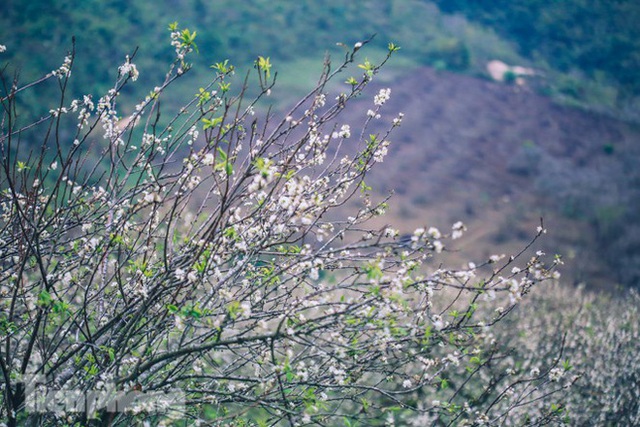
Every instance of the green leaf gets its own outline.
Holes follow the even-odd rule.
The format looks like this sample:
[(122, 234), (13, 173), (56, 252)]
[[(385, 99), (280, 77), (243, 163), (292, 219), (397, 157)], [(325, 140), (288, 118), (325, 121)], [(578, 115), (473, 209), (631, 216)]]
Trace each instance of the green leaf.
[(197, 53), (198, 49), (197, 46), (194, 41), (196, 37), (197, 33), (195, 30), (192, 34), (189, 29), (184, 29), (181, 33), (180, 38), (182, 42), (182, 46), (185, 47), (192, 47)]
[(201, 121), (204, 123), (203, 130), (208, 130), (206, 129), (214, 128), (222, 123), (223, 119), (223, 117), (218, 117), (211, 119), (204, 118), (203, 117)]
[(223, 62), (219, 62), (215, 64), (210, 66), (210, 68), (212, 68), (222, 74), (227, 74), (233, 71), (234, 71), (235, 67), (233, 65), (229, 65), (229, 60), (227, 59)]
[(53, 300), (53, 299), (49, 292), (48, 293), (45, 289), (39, 293), (37, 304), (40, 306), (45, 307), (50, 306)]
[(401, 47), (391, 42), (388, 45), (388, 51), (391, 53), (395, 52), (401, 49)]
[(272, 66), (270, 62), (270, 58), (269, 57), (265, 58), (259, 55), (258, 59), (257, 64), (260, 71), (264, 72), (267, 80), (270, 79), (270, 70)]
[(201, 106), (210, 100), (211, 94), (210, 92), (201, 87), (196, 95), (198, 98), (198, 106)]
[(233, 301), (227, 305), (227, 311), (230, 317), (235, 320), (237, 317), (240, 311), (240, 303), (237, 301)]
[(355, 86), (359, 83), (358, 82), (354, 77), (350, 77), (344, 82), (353, 86)]
[(54, 313), (68, 313), (69, 311), (69, 304), (63, 301), (54, 301), (52, 304), (52, 309)]
[(17, 172), (22, 172), (26, 170), (30, 169), (30, 168), (26, 163), (21, 161), (17, 161)]
[(358, 67), (365, 70), (365, 71), (369, 71), (373, 69), (374, 67), (367, 58), (365, 61), (363, 64), (359, 64)]
[(432, 326), (430, 325), (425, 328), (424, 339), (429, 339), (432, 335)]
[(361, 398), (361, 402), (363, 409), (364, 412), (366, 412), (370, 406), (370, 402), (366, 399), (365, 398)]

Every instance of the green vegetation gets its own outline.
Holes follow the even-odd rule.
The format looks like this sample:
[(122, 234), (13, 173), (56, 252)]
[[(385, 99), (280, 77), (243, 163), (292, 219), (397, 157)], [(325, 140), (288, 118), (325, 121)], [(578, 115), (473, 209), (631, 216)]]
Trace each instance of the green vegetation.
[[(480, 47), (491, 46), (492, 54), (507, 59), (515, 59), (514, 49), (489, 32), (441, 14), (430, 1), (390, 1), (355, 3), (332, 0), (320, 3), (314, 2), (222, 1), (206, 2), (201, 0), (169, 1), (148, 2), (135, 0), (129, 2), (88, 0), (79, 4), (36, 0), (27, 4), (11, 1), (0, 19), (0, 42), (8, 47), (2, 58), (19, 71), (21, 81), (30, 81), (59, 66), (59, 60), (72, 45), (71, 38), (75, 36), (77, 53), (74, 68), (79, 77), (70, 82), (73, 95), (89, 88), (96, 94), (106, 92), (115, 76), (99, 64), (118, 62), (138, 48), (140, 60), (136, 59), (142, 81), (149, 84), (163, 78), (157, 63), (165, 63), (171, 59), (165, 48), (167, 38), (166, 25), (171, 21), (189, 22), (197, 31), (197, 42), (201, 54), (191, 59), (197, 65), (207, 66), (230, 57), (242, 73), (251, 67), (259, 56), (270, 57), (273, 64), (294, 64), (293, 68), (282, 66), (277, 68), (291, 70), (280, 83), (295, 88), (308, 85), (315, 74), (307, 65), (320, 63), (327, 48), (334, 57), (342, 57), (346, 52), (335, 43), (344, 43), (346, 47), (377, 34), (371, 45), (373, 56), (377, 51), (384, 55), (387, 40), (396, 40), (402, 46), (404, 61), (395, 66), (413, 67), (425, 64), (458, 71), (468, 70), (475, 62), (490, 58)], [(42, 102), (33, 99), (23, 101), (42, 115)], [(52, 89), (46, 96), (55, 98), (57, 92)]]
[[(137, 49), (142, 54), (137, 62), (145, 82), (153, 82), (162, 77), (156, 64), (171, 60), (163, 46), (166, 40), (165, 25), (174, 20), (190, 23), (196, 29), (201, 55), (192, 59), (196, 64), (209, 66), (223, 58), (232, 58), (241, 71), (249, 69), (260, 55), (271, 57), (272, 63), (298, 65), (299, 71), (286, 76), (280, 83), (295, 90), (314, 76), (307, 67), (310, 60), (319, 62), (328, 47), (331, 54), (341, 56), (345, 52), (334, 46), (341, 41), (350, 46), (377, 33), (371, 47), (383, 52), (387, 40), (396, 40), (403, 47), (404, 67), (427, 65), (440, 69), (484, 75), (486, 61), (496, 58), (511, 64), (530, 65), (544, 72), (544, 78), (536, 82), (540, 91), (577, 105), (593, 105), (610, 109), (630, 105), (640, 93), (640, 78), (636, 71), (640, 65), (640, 7), (630, 0), (618, 2), (575, 0), (549, 4), (541, 1), (499, 1), (486, 3), (468, 0), (383, 0), (365, 3), (330, 0), (323, 2), (272, 2), (257, 0), (242, 2), (223, 0), (212, 2), (196, 0), (146, 2), (141, 0), (68, 2), (36, 0), (27, 3), (10, 0), (0, 19), (0, 42), (8, 47), (5, 57), (20, 74), (21, 81), (30, 81), (57, 67), (58, 61), (72, 45), (71, 40), (75, 35), (77, 52), (75, 70), (82, 77), (72, 83), (72, 94), (90, 88), (97, 93), (105, 93), (114, 77), (98, 64), (120, 60)], [(26, 99), (25, 104), (37, 115), (44, 114), (37, 99)], [(52, 89), (43, 96), (56, 97)], [(290, 100), (301, 94), (294, 91)]]
[[(514, 41), (522, 55), (536, 62), (546, 62), (554, 69), (571, 74), (577, 73), (603, 85), (613, 82), (617, 88), (618, 101), (623, 102), (640, 95), (640, 24), (640, 4), (633, 0), (612, 1), (608, 0), (577, 0), (550, 2), (539, 0), (496, 0), (488, 2), (475, 0), (434, 0), (447, 13), (461, 13), (469, 19), (492, 28), (502, 36)], [(574, 92), (572, 96), (580, 98), (581, 94)]]

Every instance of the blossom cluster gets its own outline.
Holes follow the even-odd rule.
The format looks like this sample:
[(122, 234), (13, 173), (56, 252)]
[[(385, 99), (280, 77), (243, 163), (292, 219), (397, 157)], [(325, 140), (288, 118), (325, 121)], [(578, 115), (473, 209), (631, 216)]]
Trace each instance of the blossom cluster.
[(130, 61), (130, 58), (127, 54), (125, 62), (120, 66), (118, 70), (120, 76), (131, 76), (132, 81), (136, 81), (139, 77), (139, 73), (135, 64)]
[(72, 57), (69, 55), (64, 58), (63, 64), (57, 69), (52, 71), (51, 74), (56, 77), (60, 79), (70, 76), (71, 72), (72, 61)]

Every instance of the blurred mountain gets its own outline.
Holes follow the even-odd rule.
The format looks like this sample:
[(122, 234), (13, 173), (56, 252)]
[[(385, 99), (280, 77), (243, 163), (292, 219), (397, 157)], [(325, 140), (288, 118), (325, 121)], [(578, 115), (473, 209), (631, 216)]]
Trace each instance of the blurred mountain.
[[(393, 190), (390, 214), (384, 221), (402, 224), (402, 232), (410, 232), (417, 227), (435, 225), (446, 231), (455, 221), (461, 220), (469, 226), (470, 235), (456, 244), (462, 251), (460, 262), (471, 254), (479, 263), (498, 251), (513, 255), (530, 240), (542, 217), (549, 232), (539, 244), (539, 248), (562, 255), (566, 265), (561, 269), (570, 282), (586, 282), (591, 286), (613, 289), (617, 284), (636, 285), (640, 282), (640, 242), (638, 185), (640, 176), (636, 166), (640, 155), (640, 126), (601, 115), (558, 105), (526, 88), (501, 84), (461, 75), (423, 68), (393, 82), (391, 99), (383, 106), (388, 115), (379, 125), (382, 130), (397, 112), (405, 112), (403, 123), (391, 136), (392, 145), (382, 167), (374, 172), (368, 183), (383, 195)], [(359, 108), (349, 110), (346, 122), (362, 123), (362, 112), (371, 107), (372, 99), (361, 99)]]

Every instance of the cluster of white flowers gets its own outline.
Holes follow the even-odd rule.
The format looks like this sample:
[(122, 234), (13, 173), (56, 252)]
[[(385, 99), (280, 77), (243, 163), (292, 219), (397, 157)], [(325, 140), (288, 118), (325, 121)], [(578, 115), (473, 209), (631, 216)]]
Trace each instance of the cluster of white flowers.
[[(159, 138), (152, 134), (144, 133), (142, 137), (141, 146), (144, 148), (153, 148), (158, 154), (162, 155), (166, 154), (166, 144), (171, 140), (171, 134), (167, 135), (162, 138)], [(133, 145), (131, 148), (135, 148)]]
[(206, 153), (203, 158), (202, 160), (202, 164), (206, 166), (211, 166), (213, 165), (215, 160), (215, 155), (214, 157), (213, 153)]
[(245, 301), (240, 304), (240, 308), (241, 312), (244, 317), (250, 317), (252, 312), (251, 302), (249, 301)]
[(182, 194), (186, 191), (190, 191), (197, 187), (200, 183), (202, 179), (199, 175), (195, 174), (198, 160), (197, 154), (190, 157), (188, 157), (183, 160), (184, 168), (178, 180), (180, 185), (180, 189), (177, 194)]
[(199, 133), (196, 126), (194, 125), (189, 129), (188, 133), (188, 137), (187, 144), (192, 146), (194, 142), (198, 139)]
[(53, 70), (51, 73), (52, 75), (57, 77), (60, 79), (70, 76), (71, 72), (72, 57), (69, 55), (65, 57), (65, 58), (62, 65), (56, 70)]
[(249, 185), (247, 189), (251, 194), (255, 194), (256, 192), (265, 188), (272, 182), (276, 175), (277, 168), (271, 160), (267, 159), (262, 159), (261, 163), (263, 165), (259, 171), (254, 176), (252, 181)]
[(522, 290), (520, 282), (516, 279), (514, 278), (509, 281), (510, 284), (509, 289), (509, 295), (511, 304), (515, 304), (520, 301), (521, 301), (522, 297), (521, 290)]
[(162, 201), (160, 194), (157, 193), (159, 192), (153, 191), (146, 191), (146, 189), (143, 193), (143, 200), (147, 203), (158, 203)]
[(477, 412), (476, 414), (477, 416), (475, 420), (475, 425), (484, 426), (482, 425), (487, 425), (490, 423), (490, 419), (486, 414)]
[(399, 113), (397, 117), (393, 119), (393, 125), (396, 126), (400, 126), (404, 117), (404, 115), (403, 113)]
[(376, 163), (381, 163), (384, 159), (388, 152), (388, 146), (390, 145), (390, 141), (384, 140), (377, 146), (373, 154), (373, 158)]
[(180, 39), (181, 34), (180, 31), (172, 31), (170, 35), (171, 41), (171, 46), (175, 47), (176, 54), (180, 55), (182, 46), (182, 43)]
[(441, 316), (437, 315), (434, 315), (432, 319), (433, 325), (434, 328), (438, 331), (443, 329), (446, 325)]
[(59, 116), (61, 114), (67, 114), (68, 112), (67, 108), (65, 107), (61, 107), (56, 109), (51, 109), (49, 112), (54, 118)]
[(458, 239), (462, 237), (465, 230), (466, 232), (467, 228), (461, 221), (457, 221), (452, 227), (452, 233), (451, 238), (455, 240), (456, 239)]
[(131, 77), (132, 81), (136, 81), (139, 76), (139, 72), (135, 64), (130, 61), (129, 55), (127, 55), (125, 61), (119, 68), (119, 76), (123, 77), (127, 76)]
[(77, 128), (81, 129), (88, 124), (88, 121), (91, 115), (91, 113), (95, 108), (90, 95), (84, 95), (82, 103), (83, 107), (81, 108), (77, 118), (78, 122)]
[(334, 377), (333, 380), (336, 384), (343, 385), (344, 385), (347, 377), (346, 371), (335, 366), (336, 365), (333, 365), (329, 366), (328, 371)]
[(496, 263), (505, 258), (507, 256), (504, 254), (499, 254), (501, 255), (495, 254), (494, 254), (489, 257), (489, 262), (494, 263)]
[(4, 53), (7, 49), (5, 45), (0, 45), (0, 53)]
[[(305, 145), (304, 150), (299, 153), (296, 158), (299, 162), (303, 163), (306, 161), (311, 165), (319, 165), (323, 164), (327, 157), (326, 149), (330, 140), (329, 135), (321, 135), (318, 129), (314, 125), (310, 125), (308, 143)], [(331, 137), (335, 139), (341, 136), (338, 132), (334, 132)], [(350, 132), (350, 128), (346, 128), (342, 133), (343, 136), (348, 134), (344, 132)], [(307, 153), (311, 153), (312, 157), (309, 161)]]
[(115, 89), (110, 89), (107, 94), (100, 98), (97, 104), (97, 111), (100, 116), (100, 120), (104, 131), (103, 138), (109, 140), (114, 145), (124, 145), (124, 141), (121, 137), (117, 124), (117, 112), (115, 109), (115, 100), (117, 96), (117, 93)]
[(555, 382), (559, 381), (565, 374), (565, 370), (561, 368), (557, 367), (556, 368), (552, 368), (549, 372), (549, 377), (550, 381)]
[(427, 230), (427, 234), (434, 239), (441, 239), (442, 237), (442, 235), (438, 228), (432, 226)]
[(381, 114), (378, 113), (378, 112), (371, 109), (370, 108), (367, 112), (367, 116), (372, 118), (379, 119), (381, 118)]
[(374, 97), (374, 104), (377, 106), (382, 106), (385, 102), (389, 100), (391, 91), (390, 87), (385, 89), (380, 89), (379, 93)]
[(460, 358), (459, 353), (456, 352), (448, 354), (442, 359), (442, 364), (450, 363), (455, 366), (459, 366), (460, 362)]
[(348, 124), (343, 124), (339, 132), (336, 134), (335, 134), (334, 138), (338, 137), (343, 138), (348, 138), (351, 136), (351, 132), (350, 127)]

